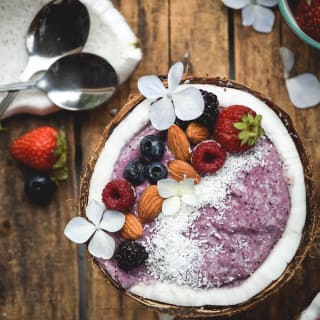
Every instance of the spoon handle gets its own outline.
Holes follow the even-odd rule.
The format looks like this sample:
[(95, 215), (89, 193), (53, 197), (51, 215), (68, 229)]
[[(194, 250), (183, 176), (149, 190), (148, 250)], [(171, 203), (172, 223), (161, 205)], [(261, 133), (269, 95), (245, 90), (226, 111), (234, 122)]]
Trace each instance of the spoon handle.
[(35, 84), (37, 82), (33, 81), (29, 81), (25, 82), (20, 82), (4, 85), (0, 85), (0, 92), (11, 91), (18, 91), (27, 89), (31, 89)]
[(1, 102), (0, 105), (0, 120), (4, 113), (8, 108), (17, 95), (18, 95), (19, 91), (10, 91)]

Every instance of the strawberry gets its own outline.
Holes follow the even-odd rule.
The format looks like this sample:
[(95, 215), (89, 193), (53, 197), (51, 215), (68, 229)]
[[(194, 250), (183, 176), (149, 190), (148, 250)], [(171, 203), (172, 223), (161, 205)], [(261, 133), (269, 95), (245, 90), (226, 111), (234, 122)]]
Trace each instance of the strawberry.
[(17, 160), (29, 167), (39, 171), (46, 171), (53, 170), (54, 172), (53, 178), (60, 180), (64, 180), (66, 177), (66, 141), (65, 134), (63, 130), (58, 131), (57, 129), (48, 126), (44, 126), (32, 130), (24, 134), (13, 141), (11, 143), (9, 147), (10, 154)]
[(300, 28), (309, 36), (317, 41), (320, 41), (320, 0), (300, 0), (296, 9), (295, 15), (296, 21)]
[(214, 134), (215, 140), (220, 143), (225, 150), (232, 153), (241, 153), (251, 148), (257, 141), (260, 136), (264, 135), (264, 131), (261, 127), (262, 116), (257, 114), (251, 109), (245, 106), (239, 105), (233, 105), (223, 109), (219, 114), (215, 123)]

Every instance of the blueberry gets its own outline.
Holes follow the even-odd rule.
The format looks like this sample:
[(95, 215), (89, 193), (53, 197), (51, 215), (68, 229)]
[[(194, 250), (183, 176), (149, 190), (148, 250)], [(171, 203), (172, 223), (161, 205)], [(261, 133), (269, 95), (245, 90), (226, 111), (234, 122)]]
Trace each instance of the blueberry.
[(167, 170), (166, 166), (159, 162), (150, 162), (146, 167), (145, 172), (147, 180), (152, 184), (156, 184), (158, 180), (166, 178), (168, 173)]
[(144, 160), (148, 162), (159, 160), (161, 159), (164, 153), (165, 149), (164, 143), (162, 141), (159, 136), (153, 135), (147, 135), (141, 140), (140, 145), (140, 151), (142, 155)]
[(33, 202), (40, 205), (45, 205), (49, 203), (51, 199), (53, 194), (56, 190), (57, 186), (47, 175), (40, 173), (36, 174), (27, 176), (25, 183), (25, 189), (24, 187), (25, 192), (32, 202)]
[(125, 168), (124, 171), (123, 175), (125, 179), (126, 179), (134, 185), (138, 185), (142, 183), (144, 181), (145, 177), (144, 173), (145, 167), (144, 163), (137, 159), (129, 162)]

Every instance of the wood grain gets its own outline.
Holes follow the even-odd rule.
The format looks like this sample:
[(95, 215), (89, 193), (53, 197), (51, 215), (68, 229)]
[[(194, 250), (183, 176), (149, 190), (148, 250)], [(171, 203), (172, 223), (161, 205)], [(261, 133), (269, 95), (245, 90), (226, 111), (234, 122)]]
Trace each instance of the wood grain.
[[(22, 116), (5, 121), (4, 125), (8, 129), (1, 133), (0, 152), (0, 166), (1, 170), (0, 181), (1, 185), (0, 194), (1, 199), (0, 208), (0, 319), (8, 320), (25, 319), (78, 319), (78, 284), (76, 252), (76, 246), (71, 244), (62, 234), (66, 223), (75, 213), (73, 206), (76, 191), (74, 161), (74, 149), (73, 122), (71, 117), (64, 112), (59, 115), (41, 119), (29, 116)], [(57, 127), (64, 126), (68, 137), (69, 155), (68, 165), (70, 174), (69, 180), (61, 184), (50, 205), (45, 207), (41, 207), (31, 204), (26, 197), (23, 190), (25, 172), (18, 163), (9, 156), (7, 146), (11, 140), (28, 130), (45, 124)]]

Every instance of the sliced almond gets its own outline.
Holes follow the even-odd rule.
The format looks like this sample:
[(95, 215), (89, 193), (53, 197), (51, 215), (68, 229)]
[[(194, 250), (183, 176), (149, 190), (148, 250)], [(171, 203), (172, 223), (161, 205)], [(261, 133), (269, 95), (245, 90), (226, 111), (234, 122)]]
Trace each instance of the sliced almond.
[(183, 180), (187, 178), (193, 179), (196, 184), (200, 182), (201, 181), (201, 177), (194, 167), (187, 162), (186, 161), (178, 160), (173, 160), (168, 162), (168, 171), (171, 177), (172, 177), (176, 180), (179, 181)]
[(189, 161), (191, 157), (191, 150), (189, 141), (186, 135), (182, 129), (178, 126), (176, 125), (172, 125), (168, 130), (168, 137), (167, 139), (169, 148), (174, 155), (176, 159), (187, 161)]
[(125, 239), (130, 240), (135, 240), (141, 238), (143, 234), (143, 227), (141, 223), (135, 215), (131, 213), (126, 213), (125, 218), (125, 223), (123, 227), (120, 231), (120, 236)]

